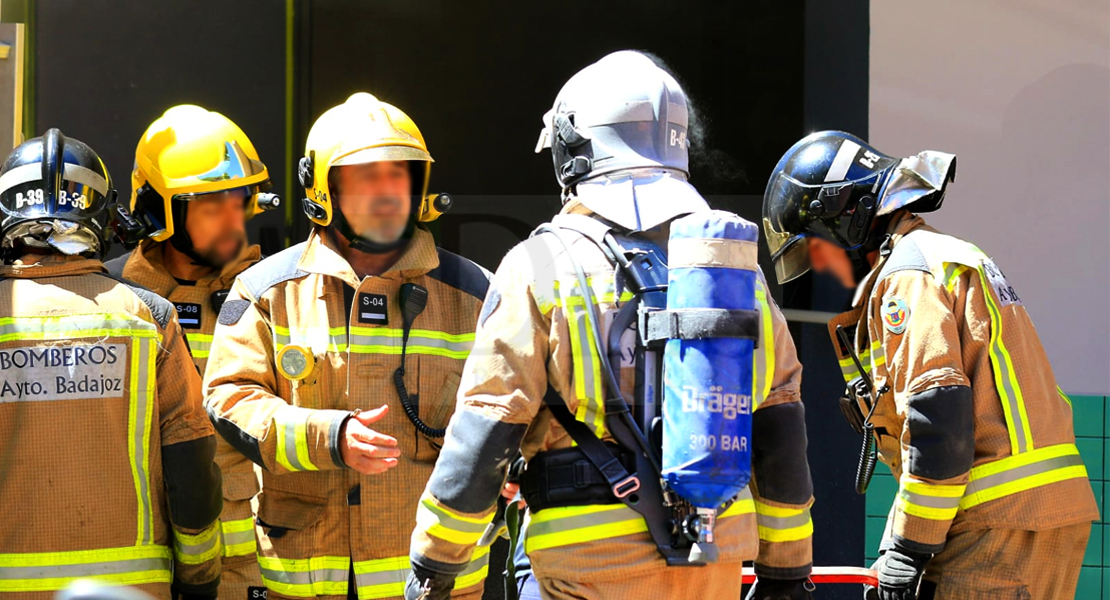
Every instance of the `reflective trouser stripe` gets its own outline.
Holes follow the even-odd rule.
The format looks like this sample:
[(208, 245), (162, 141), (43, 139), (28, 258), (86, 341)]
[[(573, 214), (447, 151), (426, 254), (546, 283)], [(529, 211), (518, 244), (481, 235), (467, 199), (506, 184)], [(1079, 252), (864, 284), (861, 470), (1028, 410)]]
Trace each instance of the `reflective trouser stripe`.
[[(647, 524), (641, 515), (623, 504), (610, 504), (550, 508), (530, 515), (526, 528), (525, 551), (529, 552), (634, 534), (648, 531)], [(718, 520), (756, 512), (750, 490), (746, 488), (734, 503), (719, 516)]]
[(418, 506), (417, 519), (418, 528), (424, 530), (427, 534), (452, 543), (462, 545), (476, 545), (492, 519), (492, 515), (482, 518), (474, 518), (455, 513), (444, 507), (437, 505), (430, 498), (423, 498)]
[(1075, 444), (1061, 444), (1034, 450), (981, 465), (971, 470), (970, 479), (959, 507), (963, 509), (968, 509), (986, 502), (1042, 486), (1070, 479), (1087, 478), (1087, 472)]
[(272, 557), (258, 556), (262, 580), (267, 588), (283, 595), (297, 597), (312, 597), (320, 595), (347, 595), (348, 585), (350, 562), (349, 557), (315, 557), (307, 559), (281, 559)]
[(208, 358), (210, 353), (211, 344), (214, 339), (212, 335), (197, 333), (184, 333), (188, 343), (191, 355), (194, 359)]
[(307, 435), (307, 420), (312, 414), (312, 409), (289, 406), (282, 407), (275, 413), (274, 418), (276, 425), (276, 458), (278, 463), (290, 471), (314, 471), (318, 469), (309, 458), (309, 451)]
[[(405, 583), (411, 571), (411, 564), (408, 556), (354, 562), (354, 568), (359, 600), (367, 600), (403, 596)], [(489, 546), (476, 548), (471, 560), (463, 571), (457, 576), (454, 586), (455, 590), (463, 589), (477, 584), (484, 580), (488, 574)]]
[(904, 513), (925, 519), (945, 521), (954, 519), (965, 491), (965, 485), (938, 485), (910, 479), (903, 474), (896, 503)]
[(90, 578), (109, 585), (139, 585), (153, 583), (168, 583), (172, 582), (171, 565), (171, 551), (167, 547), (150, 545), (133, 547), (49, 553), (0, 554), (0, 592), (36, 592), (61, 590), (77, 579)]
[(176, 530), (174, 531), (176, 559), (181, 563), (187, 565), (198, 565), (213, 559), (221, 554), (222, 548), (219, 523), (215, 522), (199, 534), (191, 535)]
[(814, 531), (809, 508), (794, 509), (770, 506), (760, 502), (755, 502), (755, 509), (757, 520), (759, 540), (771, 542), (787, 542), (805, 539), (811, 536)]
[(757, 278), (755, 295), (761, 311), (761, 327), (760, 346), (753, 351), (755, 361), (753, 371), (753, 410), (758, 408), (761, 403), (770, 393), (775, 371), (775, 348), (772, 315), (766, 289), (762, 281)]
[(253, 518), (241, 519), (221, 522), (221, 529), (223, 538), (224, 556), (230, 557), (255, 554), (257, 546)]
[(982, 269), (978, 269), (985, 299), (991, 319), (990, 351), (991, 363), (998, 393), (1001, 399), (1011, 443), (1012, 453), (1016, 455), (1033, 449), (1033, 442), (1021, 389), (1019, 385), (1011, 357), (1002, 339), (1002, 321), (1000, 308), (994, 296), (993, 288)]

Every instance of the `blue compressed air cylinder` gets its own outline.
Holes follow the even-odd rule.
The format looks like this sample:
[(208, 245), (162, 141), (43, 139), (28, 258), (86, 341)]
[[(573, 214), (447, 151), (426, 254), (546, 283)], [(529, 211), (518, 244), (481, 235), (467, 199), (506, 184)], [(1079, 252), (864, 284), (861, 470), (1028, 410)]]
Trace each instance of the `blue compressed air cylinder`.
[[(663, 474), (668, 486), (697, 508), (718, 508), (745, 488), (751, 476), (751, 413), (753, 405), (753, 339), (730, 338), (668, 339), (664, 348)], [(758, 226), (726, 211), (703, 211), (672, 222), (668, 251), (669, 263), (667, 310), (702, 309), (755, 309), (756, 262)]]

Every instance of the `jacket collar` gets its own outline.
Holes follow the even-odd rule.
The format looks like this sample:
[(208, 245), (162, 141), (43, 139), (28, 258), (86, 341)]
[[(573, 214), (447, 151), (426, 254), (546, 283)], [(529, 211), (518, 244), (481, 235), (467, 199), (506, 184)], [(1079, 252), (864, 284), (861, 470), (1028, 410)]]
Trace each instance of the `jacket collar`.
[[(165, 243), (145, 239), (133, 253), (125, 266), (123, 274), (125, 278), (143, 282), (144, 286), (166, 297), (180, 285), (164, 266), (164, 253)], [(218, 272), (213, 272), (197, 281), (196, 287), (204, 288), (223, 289), (230, 288), (236, 276), (260, 259), (261, 255), (259, 245), (247, 245), (234, 260), (228, 263)]]
[[(303, 271), (340, 278), (356, 289), (361, 282), (346, 259), (341, 253), (334, 239), (327, 228), (315, 227), (311, 233), (297, 266)], [(432, 234), (422, 225), (417, 225), (414, 231), (413, 237), (396, 263), (380, 276), (389, 279), (412, 279), (423, 275), (439, 266), (439, 257)]]
[(107, 270), (99, 259), (66, 256), (58, 254), (48, 255), (27, 255), (9, 265), (0, 265), (0, 277), (8, 278), (31, 279), (78, 275), (90, 273), (106, 273)]

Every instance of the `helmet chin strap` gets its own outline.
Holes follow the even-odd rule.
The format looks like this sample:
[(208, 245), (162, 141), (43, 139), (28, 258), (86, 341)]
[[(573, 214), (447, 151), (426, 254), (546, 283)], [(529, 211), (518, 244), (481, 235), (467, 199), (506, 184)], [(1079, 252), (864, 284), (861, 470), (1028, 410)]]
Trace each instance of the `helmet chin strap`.
[(381, 243), (373, 241), (354, 232), (344, 215), (341, 207), (336, 206), (333, 216), (333, 223), (337, 229), (348, 241), (350, 247), (361, 252), (369, 254), (383, 254), (395, 251), (407, 245), (414, 235), (416, 222), (415, 212), (411, 212), (406, 228), (397, 240), (387, 243)]
[(851, 250), (847, 250), (847, 254), (852, 264), (854, 283), (858, 287), (873, 268), (867, 256), (872, 252), (878, 250), (882, 256), (889, 254), (890, 250), (888, 242), (891, 236), (885, 233), (890, 218), (884, 216), (875, 219), (871, 232), (863, 244)]
[(186, 256), (196, 265), (208, 268), (216, 268), (216, 266), (199, 254), (196, 249), (186, 227), (186, 222), (189, 202), (179, 201), (172, 207), (175, 227), (169, 241), (175, 250)]

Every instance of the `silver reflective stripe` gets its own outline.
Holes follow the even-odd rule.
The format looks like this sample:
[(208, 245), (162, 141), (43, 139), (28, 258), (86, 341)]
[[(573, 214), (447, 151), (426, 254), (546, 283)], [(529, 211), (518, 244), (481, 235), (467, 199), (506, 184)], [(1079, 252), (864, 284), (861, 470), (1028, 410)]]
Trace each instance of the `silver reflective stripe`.
[(855, 158), (861, 146), (852, 140), (843, 140), (825, 177), (823, 182), (838, 182), (843, 181)]
[(779, 530), (786, 530), (806, 526), (810, 521), (810, 511), (807, 509), (801, 513), (793, 516), (785, 517), (770, 516), (762, 514), (757, 510), (756, 515), (758, 525), (762, 527)]
[(579, 341), (580, 357), (582, 364), (583, 383), (585, 394), (579, 401), (585, 404), (584, 422), (596, 434), (601, 434), (598, 430), (598, 416), (601, 410), (601, 398), (594, 398), (597, 387), (596, 377), (597, 373), (591, 351), (593, 347), (593, 341), (588, 331), (589, 321), (584, 307), (579, 310), (571, 310), (569, 317), (575, 320)]
[(460, 578), (469, 575), (476, 573), (487, 566), (489, 562), (489, 553), (485, 552), (480, 557), (473, 559), (459, 575)]
[(303, 571), (285, 571), (270, 569), (260, 565), (261, 575), (267, 580), (278, 583), (294, 585), (311, 585), (318, 582), (346, 583), (349, 579), (349, 568), (340, 569), (328, 568)]
[(175, 537), (175, 547), (178, 553), (191, 556), (199, 556), (213, 549), (219, 543), (220, 537), (218, 532), (212, 534), (207, 541), (198, 544), (192, 545), (183, 544), (180, 539)]
[(457, 519), (430, 501), (425, 500), (420, 503), (422, 507), (435, 515), (439, 524), (454, 531), (482, 534), (486, 529), (488, 524), (484, 523), (478, 523)]
[(971, 480), (966, 487), (965, 496), (969, 496), (1014, 481), (1064, 468), (1083, 465), (1082, 457), (1077, 454), (1073, 454), (1044, 460), (1006, 470), (998, 473)]
[(642, 518), (640, 514), (625, 506), (615, 509), (555, 519), (538, 523), (533, 521), (528, 524), (527, 533), (528, 537), (569, 531), (575, 529), (611, 524)]
[(137, 373), (132, 379), (135, 383), (132, 400), (134, 404), (135, 421), (132, 425), (132, 440), (139, 499), (141, 528), (139, 538), (139, 545), (151, 544), (153, 539), (153, 520), (148, 469), (149, 455), (149, 443), (151, 414), (150, 405), (153, 398), (153, 389), (151, 389), (150, 371), (152, 366), (152, 359), (151, 347), (154, 341), (150, 339), (136, 340), (138, 348), (138, 361), (131, 364), (137, 365)]
[(253, 529), (237, 532), (223, 532), (224, 545), (227, 546), (255, 542), (255, 533)]
[(108, 336), (129, 337), (136, 334), (141, 335), (157, 336), (157, 330), (153, 323), (120, 315), (108, 314), (106, 315), (83, 315), (75, 317), (23, 317), (16, 319), (4, 319), (9, 321), (0, 325), (0, 336), (27, 334), (42, 334), (44, 339), (53, 339), (52, 334), (73, 337), (86, 331), (109, 332)]
[(905, 500), (914, 505), (945, 510), (954, 509), (958, 507), (962, 498), (961, 496), (951, 497), (944, 497), (919, 494), (905, 489), (901, 489), (900, 494)]
[[(63, 180), (81, 184), (91, 187), (102, 195), (106, 195), (108, 191), (108, 184), (104, 177), (93, 171), (84, 167), (66, 162), (63, 167)], [(42, 163), (35, 163), (17, 167), (0, 176), (0, 193), (3, 193), (14, 187), (28, 182), (42, 180)]]
[[(469, 353), (473, 347), (473, 341), (454, 342), (446, 340), (410, 334), (408, 345), (410, 349), (414, 346), (421, 346), (441, 349), (458, 353)], [(352, 345), (365, 346), (384, 346), (401, 348), (401, 337), (385, 335), (351, 335), (349, 339)]]
[(397, 562), (402, 565), (396, 569), (390, 569), (366, 573), (356, 574), (356, 580), (358, 587), (394, 584), (402, 585), (406, 582), (408, 575), (411, 571), (407, 558), (403, 563)]
[(22, 566), (18, 567), (6, 566), (0, 566), (0, 581), (15, 580), (93, 577), (112, 575), (121, 575), (151, 571), (170, 571), (171, 565), (169, 558), (148, 557), (110, 561), (60, 565)]
[(292, 466), (292, 470), (299, 471), (315, 470), (301, 463), (297, 451), (297, 426), (304, 415), (303, 411), (309, 410), (291, 406), (284, 407), (275, 414), (275, 419), (283, 430), (284, 446), (278, 450), (283, 452), (286, 460)]

